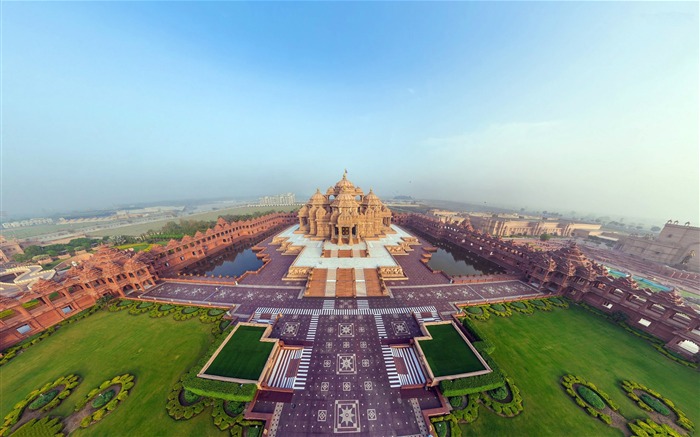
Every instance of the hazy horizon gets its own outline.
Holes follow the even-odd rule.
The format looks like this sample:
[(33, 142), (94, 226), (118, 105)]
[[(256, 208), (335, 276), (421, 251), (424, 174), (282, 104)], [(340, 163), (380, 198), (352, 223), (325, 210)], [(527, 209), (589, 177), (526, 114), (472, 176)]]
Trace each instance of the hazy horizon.
[(13, 216), (173, 199), (239, 197), (292, 192), (303, 194), (334, 184), (348, 168), (350, 181), (387, 199), (399, 195), (538, 210), (575, 211), (610, 216), (700, 222), (700, 185), (698, 135), (699, 24), (697, 3), (104, 3), (3, 2), (2, 9), (2, 211)]

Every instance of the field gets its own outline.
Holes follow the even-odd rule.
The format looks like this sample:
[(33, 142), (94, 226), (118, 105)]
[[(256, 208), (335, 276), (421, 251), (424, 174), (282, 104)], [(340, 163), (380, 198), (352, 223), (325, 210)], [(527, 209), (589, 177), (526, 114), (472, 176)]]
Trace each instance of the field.
[(484, 370), (484, 366), (453, 326), (452, 324), (427, 326), (427, 328), (433, 339), (420, 341), (420, 345), (430, 366), (433, 373), (436, 377), (474, 372)]
[(485, 322), (477, 322), (487, 339), (496, 344), (496, 351), (491, 355), (505, 372), (513, 378), (523, 397), (524, 413), (512, 419), (501, 418), (481, 407), (476, 422), (462, 426), (465, 435), (538, 435), (622, 436), (621, 432), (589, 416), (570, 399), (558, 384), (562, 375), (569, 373), (582, 377), (593, 383), (620, 405), (620, 411), (628, 420), (645, 416), (643, 411), (627, 398), (619, 386), (621, 380), (626, 379), (638, 382), (658, 391), (676, 404), (696, 425), (700, 424), (700, 399), (697, 395), (700, 384), (700, 376), (697, 371), (671, 361), (652, 348), (648, 343), (601, 318), (573, 305), (569, 310), (556, 310), (550, 313), (538, 312), (530, 316), (516, 314), (508, 318), (494, 317)]
[(240, 326), (229, 339), (211, 364), (204, 373), (217, 376), (253, 380), (257, 380), (273, 348), (273, 343), (259, 341), (265, 329), (261, 327), (247, 326)]
[(50, 234), (60, 233), (68, 235), (70, 233), (84, 233), (90, 237), (98, 237), (120, 235), (138, 236), (150, 230), (160, 230), (168, 221), (191, 220), (215, 220), (222, 215), (240, 215), (273, 210), (286, 212), (297, 210), (298, 206), (281, 207), (265, 206), (241, 206), (190, 215), (185, 217), (171, 218), (149, 222), (98, 230), (96, 228), (109, 225), (109, 223), (47, 224), (14, 229), (3, 229), (3, 235), (7, 238), (25, 239)]
[(217, 220), (219, 216), (226, 215), (237, 215), (252, 214), (258, 212), (264, 212), (273, 210), (278, 211), (292, 211), (298, 209), (298, 206), (283, 207), (261, 206), (253, 206), (249, 207), (245, 206), (243, 207), (236, 207), (196, 214), (184, 217), (173, 218), (145, 223), (138, 224), (109, 229), (105, 229), (100, 231), (89, 232), (87, 236), (94, 237), (98, 237), (120, 235), (135, 236), (139, 236), (150, 230), (158, 231), (167, 223), (171, 221), (179, 222), (181, 220), (208, 220), (212, 221)]
[(190, 420), (177, 422), (169, 417), (165, 409), (167, 395), (182, 373), (189, 369), (206, 351), (212, 341), (211, 326), (196, 319), (178, 322), (169, 317), (154, 319), (147, 315), (131, 316), (126, 311), (115, 313), (101, 311), (79, 322), (63, 327), (51, 337), (32, 347), (0, 369), (0, 414), (4, 417), (14, 405), (31, 391), (60, 376), (72, 373), (79, 375), (84, 379), (75, 390), (51, 415), (65, 417), (71, 413), (76, 403), (101, 382), (114, 376), (129, 373), (136, 375), (136, 383), (129, 397), (112, 413), (99, 423), (85, 430), (79, 429), (70, 435), (113, 435), (116, 428), (120, 435), (145, 435), (226, 436), (229, 432), (221, 432), (213, 425), (211, 416), (207, 411)]

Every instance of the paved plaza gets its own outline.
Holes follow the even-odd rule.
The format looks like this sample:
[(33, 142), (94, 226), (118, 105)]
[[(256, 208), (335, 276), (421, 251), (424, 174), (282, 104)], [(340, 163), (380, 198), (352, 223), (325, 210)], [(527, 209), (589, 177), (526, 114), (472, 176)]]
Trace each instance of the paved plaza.
[[(422, 336), (420, 323), (449, 320), (459, 304), (475, 304), (542, 296), (538, 291), (519, 281), (488, 282), (473, 284), (451, 284), (448, 277), (431, 271), (421, 260), (421, 245), (407, 255), (396, 258), (409, 280), (388, 282), (389, 296), (360, 298), (304, 298), (304, 283), (284, 281), (283, 277), (294, 260), (294, 256), (280, 254), (269, 238), (258, 244), (270, 257), (270, 262), (256, 274), (247, 275), (237, 284), (225, 284), (204, 280), (199, 282), (170, 279), (144, 293), (141, 298), (185, 304), (225, 306), (240, 320), (272, 325), (271, 337), (281, 340), (281, 348), (265, 377), (251, 412), (266, 418), (270, 436), (295, 436), (344, 434), (361, 436), (416, 436), (428, 434), (422, 410), (444, 407), (437, 390), (425, 388), (425, 371), (411, 344), (414, 337)], [(422, 246), (430, 245), (419, 239)]]

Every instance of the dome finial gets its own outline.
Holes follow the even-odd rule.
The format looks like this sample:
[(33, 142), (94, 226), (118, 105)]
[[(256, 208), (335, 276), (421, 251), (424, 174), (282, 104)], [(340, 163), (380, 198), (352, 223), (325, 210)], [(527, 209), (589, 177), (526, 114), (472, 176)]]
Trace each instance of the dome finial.
[(346, 180), (347, 178), (347, 169), (344, 170), (343, 179)]

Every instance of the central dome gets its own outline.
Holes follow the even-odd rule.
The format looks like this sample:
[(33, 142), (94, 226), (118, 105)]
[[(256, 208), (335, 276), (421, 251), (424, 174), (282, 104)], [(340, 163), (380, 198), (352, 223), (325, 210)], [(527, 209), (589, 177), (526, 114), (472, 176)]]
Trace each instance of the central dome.
[(389, 233), (395, 232), (391, 228), (391, 212), (372, 191), (365, 196), (363, 191), (348, 180), (346, 170), (341, 179), (334, 186), (329, 188), (324, 196), (319, 189), (300, 210), (298, 214), (300, 232), (315, 238), (327, 238), (338, 244), (353, 244), (365, 238), (377, 238)]

